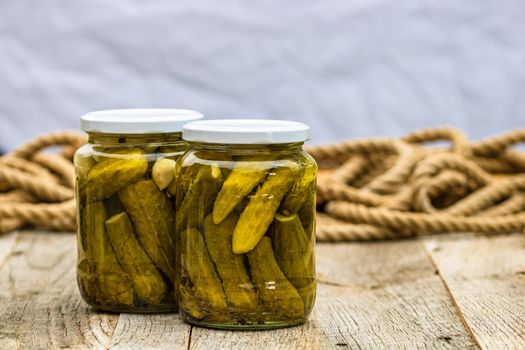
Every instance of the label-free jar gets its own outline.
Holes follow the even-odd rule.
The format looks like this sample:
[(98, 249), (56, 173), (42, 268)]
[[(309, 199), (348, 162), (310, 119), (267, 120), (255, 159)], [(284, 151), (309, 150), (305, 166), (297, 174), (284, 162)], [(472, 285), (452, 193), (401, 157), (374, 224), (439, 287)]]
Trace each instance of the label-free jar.
[(176, 276), (175, 260), (176, 250), (174, 205), (176, 198), (176, 161), (188, 148), (188, 143), (182, 140), (181, 133), (183, 124), (203, 117), (196, 111), (169, 109), (125, 109), (100, 111), (85, 114), (81, 119), (81, 128), (89, 134), (89, 142), (75, 153), (77, 188), (78, 253), (77, 278), (81, 294), (86, 302), (97, 309), (121, 312), (155, 312), (177, 310), (174, 283)]
[(317, 169), (315, 161), (301, 148), (308, 136), (309, 126), (295, 122), (271, 120), (211, 120), (188, 123), (183, 128), (183, 139), (190, 142), (190, 149), (177, 163), (178, 178), (176, 200), (176, 231), (178, 236), (179, 288), (179, 309), (184, 321), (200, 326), (231, 329), (264, 329), (285, 327), (304, 323), (313, 307), (316, 293), (315, 264), (315, 192)]

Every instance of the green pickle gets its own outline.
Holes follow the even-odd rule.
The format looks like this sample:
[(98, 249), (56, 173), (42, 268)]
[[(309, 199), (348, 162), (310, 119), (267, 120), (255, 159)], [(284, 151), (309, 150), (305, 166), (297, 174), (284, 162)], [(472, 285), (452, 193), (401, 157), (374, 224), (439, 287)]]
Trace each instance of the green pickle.
[(306, 307), (311, 307), (310, 303), (313, 301), (312, 291), (315, 291), (315, 273), (313, 260), (315, 259), (313, 245), (309, 242), (311, 238), (305, 232), (300, 219), (296, 214), (288, 216), (277, 214), (274, 221), (273, 234), (273, 240), (275, 255), (278, 264), (286, 277), (299, 291)]
[(231, 249), (232, 245), (232, 238), (233, 230), (238, 220), (238, 214), (231, 214), (219, 224), (215, 224), (211, 214), (204, 219), (204, 234), (207, 247), (221, 280), (228, 303), (231, 307), (235, 308), (251, 310), (257, 308), (257, 296), (248, 274), (247, 270), (244, 264), (244, 257), (233, 253)]
[(108, 157), (104, 157), (95, 165), (91, 169), (87, 174), (83, 183), (79, 184), (81, 193), (84, 193), (88, 202), (99, 200), (110, 196), (131, 183), (138, 180), (145, 174), (148, 169), (148, 161), (143, 150), (139, 148), (133, 148), (129, 149), (123, 149), (110, 153)]
[(197, 172), (194, 179), (190, 185), (179, 208), (176, 213), (175, 221), (176, 225), (176, 232), (180, 232), (186, 229), (199, 227), (199, 217), (208, 213), (213, 205), (213, 200), (222, 185), (223, 178), (221, 170), (215, 163), (210, 166), (201, 166)]
[(181, 233), (181, 244), (185, 252), (182, 257), (183, 262), (182, 267), (187, 273), (197, 297), (215, 310), (224, 312), (227, 308), (227, 303), (222, 286), (221, 281), (218, 276), (208, 251), (202, 234), (197, 229), (189, 229)]
[(263, 237), (257, 245), (255, 249), (248, 253), (248, 256), (253, 282), (258, 291), (260, 297), (264, 303), (271, 311), (275, 315), (293, 319), (301, 319), (304, 315), (304, 305), (301, 297), (295, 288), (286, 277), (281, 270), (275, 259), (270, 237)]
[(196, 320), (200, 320), (204, 319), (207, 315), (205, 311), (208, 307), (206, 304), (197, 297), (195, 291), (191, 288), (181, 285), (179, 288), (179, 294), (180, 292), (182, 302), (181, 303), (182, 308), (184, 309), (186, 313)]
[(316, 204), (315, 203), (315, 184), (311, 189), (310, 195), (306, 199), (304, 203), (297, 213), (306, 232), (312, 232), (315, 225)]
[(160, 273), (142, 247), (136, 237), (130, 220), (126, 213), (120, 213), (107, 220), (105, 224), (111, 244), (122, 267), (130, 276), (133, 286), (139, 297), (146, 302), (153, 305), (158, 304), (163, 298), (167, 291), (167, 286)]
[(213, 214), (213, 221), (216, 225), (223, 221), (242, 200), (246, 196), (265, 178), (269, 171), (270, 170), (260, 164), (251, 165), (245, 165), (245, 163), (251, 164), (248, 162), (242, 162), (242, 166), (236, 166), (225, 181), (214, 203)]
[(315, 191), (317, 168), (313, 159), (301, 150), (287, 151), (286, 146), (261, 152), (257, 149), (237, 151), (237, 148), (224, 145), (214, 145), (208, 149), (204, 143), (198, 148), (192, 149), (177, 161), (177, 170), (180, 175), (177, 179), (175, 229), (180, 235), (177, 252), (181, 271), (178, 287), (179, 307), (184, 320), (200, 326), (229, 329), (267, 329), (285, 327), (303, 323), (312, 309), (316, 294), (315, 261)]
[(311, 193), (315, 191), (315, 184), (317, 175), (317, 171), (316, 166), (312, 165), (307, 167), (303, 170), (302, 174), (293, 186), (289, 193), (285, 196), (280, 206), (283, 213), (289, 214), (293, 214), (297, 213), (309, 198), (312, 198)]
[(275, 214), (284, 196), (291, 188), (295, 181), (298, 174), (297, 165), (291, 162), (288, 164), (284, 164), (272, 170), (269, 174), (267, 178), (257, 191), (241, 214), (233, 235), (233, 252), (236, 254), (246, 253), (253, 249), (264, 235), (272, 222)]
[(172, 235), (174, 228), (174, 211), (168, 197), (162, 192), (159, 189), (153, 180), (142, 180), (126, 187), (119, 192), (119, 197), (130, 216), (134, 226), (136, 234), (142, 246), (157, 267), (167, 276), (169, 280), (173, 281), (175, 273), (173, 265), (175, 261), (175, 246)]
[(84, 268), (80, 270), (78, 277), (80, 285), (84, 288), (84, 294), (89, 296), (93, 301), (95, 305), (100, 303), (108, 305), (133, 305), (133, 292), (130, 279), (126, 272), (123, 271), (111, 246), (108, 240), (105, 228), (105, 223), (107, 216), (104, 205), (100, 202), (95, 202), (87, 205), (82, 212), (82, 226), (80, 230), (81, 243), (84, 250)]

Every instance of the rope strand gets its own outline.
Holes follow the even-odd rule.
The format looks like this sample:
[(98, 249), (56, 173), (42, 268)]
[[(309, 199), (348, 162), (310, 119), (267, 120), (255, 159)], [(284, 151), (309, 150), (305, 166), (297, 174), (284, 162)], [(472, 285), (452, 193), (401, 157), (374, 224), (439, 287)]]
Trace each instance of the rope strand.
[[(323, 180), (318, 182), (318, 196), (323, 206), (319, 215), (317, 237), (320, 241), (343, 241), (388, 239), (439, 233), (470, 232), (481, 234), (496, 234), (525, 230), (525, 153), (512, 147), (518, 143), (525, 142), (525, 128), (470, 144), (464, 134), (450, 127), (417, 130), (400, 139), (376, 139), (347, 141), (325, 146), (315, 146), (307, 149), (317, 160), (323, 173)], [(450, 144), (448, 148), (428, 147), (428, 143), (444, 141)], [(334, 168), (327, 160), (346, 160)], [(384, 154), (397, 155), (394, 163)], [(369, 165), (370, 158), (381, 164)], [(333, 169), (325, 169), (325, 164), (331, 165)], [(367, 183), (361, 187), (356, 184)]]
[[(74, 197), (75, 175), (72, 160), (72, 156), (75, 150), (86, 142), (86, 135), (76, 132), (67, 131), (49, 134), (37, 138), (0, 158), (0, 233), (15, 230), (31, 224), (46, 229), (65, 231), (75, 230), (75, 201)], [(59, 153), (46, 153), (47, 148), (54, 148), (61, 147)]]
[[(458, 130), (448, 127), (416, 130), (401, 138), (378, 138), (345, 141), (331, 145), (304, 147), (318, 161), (320, 168), (317, 196), (319, 205), (317, 235), (319, 241), (354, 241), (392, 239), (437, 233), (472, 232), (479, 234), (498, 234), (525, 230), (525, 153), (513, 146), (525, 141), (525, 128), (472, 143)], [(30, 225), (61, 231), (75, 229), (74, 170), (72, 162), (74, 151), (86, 142), (85, 134), (65, 131), (41, 136), (0, 158), (0, 232), (6, 232)], [(46, 149), (60, 147), (58, 153), (47, 153)], [(428, 144), (439, 142), (437, 147)], [(443, 148), (442, 141), (449, 145)]]

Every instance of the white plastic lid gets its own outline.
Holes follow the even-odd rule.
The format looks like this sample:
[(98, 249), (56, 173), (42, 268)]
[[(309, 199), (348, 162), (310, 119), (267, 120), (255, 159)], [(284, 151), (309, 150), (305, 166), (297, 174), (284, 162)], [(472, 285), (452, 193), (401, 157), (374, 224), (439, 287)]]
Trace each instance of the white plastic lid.
[(275, 144), (301, 142), (308, 140), (309, 136), (309, 128), (306, 124), (298, 122), (278, 120), (238, 119), (226, 119), (222, 120), (206, 120), (193, 122), (186, 124), (183, 128), (183, 139), (189, 141), (209, 143), (232, 144)]
[(95, 111), (88, 113), (81, 117), (81, 128), (87, 132), (113, 133), (122, 134), (159, 133), (181, 132), (183, 125), (189, 122), (202, 119), (203, 115), (196, 111), (180, 109), (162, 109), (153, 108), (149, 109), (119, 109)]

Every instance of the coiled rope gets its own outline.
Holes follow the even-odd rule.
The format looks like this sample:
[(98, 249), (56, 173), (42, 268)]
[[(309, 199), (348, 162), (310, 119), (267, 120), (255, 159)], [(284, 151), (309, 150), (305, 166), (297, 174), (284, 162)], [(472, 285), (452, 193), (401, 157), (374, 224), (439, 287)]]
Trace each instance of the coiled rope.
[[(383, 138), (347, 141), (330, 145), (310, 147), (306, 149), (320, 164), (320, 174), (318, 184), (318, 215), (317, 236), (319, 241), (343, 241), (389, 239), (439, 233), (470, 232), (482, 234), (499, 234), (525, 230), (525, 153), (515, 149), (516, 144), (525, 143), (525, 129), (515, 130), (505, 134), (472, 143), (468, 142), (464, 134), (453, 128), (444, 127), (421, 130), (407, 135), (401, 139)], [(448, 147), (439, 144), (432, 147), (428, 143), (448, 142)]]
[(47, 229), (66, 231), (75, 230), (75, 201), (74, 196), (75, 176), (72, 160), (75, 150), (86, 142), (86, 136), (78, 132), (66, 131), (44, 135), (16, 149), (4, 156), (0, 157), (0, 233), (11, 231), (28, 225), (32, 225)]
[[(498, 234), (525, 230), (525, 153), (513, 147), (520, 143), (525, 143), (525, 128), (470, 144), (464, 134), (454, 128), (444, 127), (420, 130), (400, 138), (379, 138), (347, 141), (330, 145), (310, 147), (306, 149), (319, 162), (317, 238), (321, 241), (346, 241), (391, 239), (438, 233), (471, 232), (482, 234)], [(45, 135), (30, 142), (0, 158), (0, 233), (31, 225), (46, 229), (70, 231), (75, 229), (74, 170), (72, 162), (74, 151), (86, 142), (85, 134), (69, 131)], [(428, 145), (435, 142), (448, 142), (448, 147)]]

